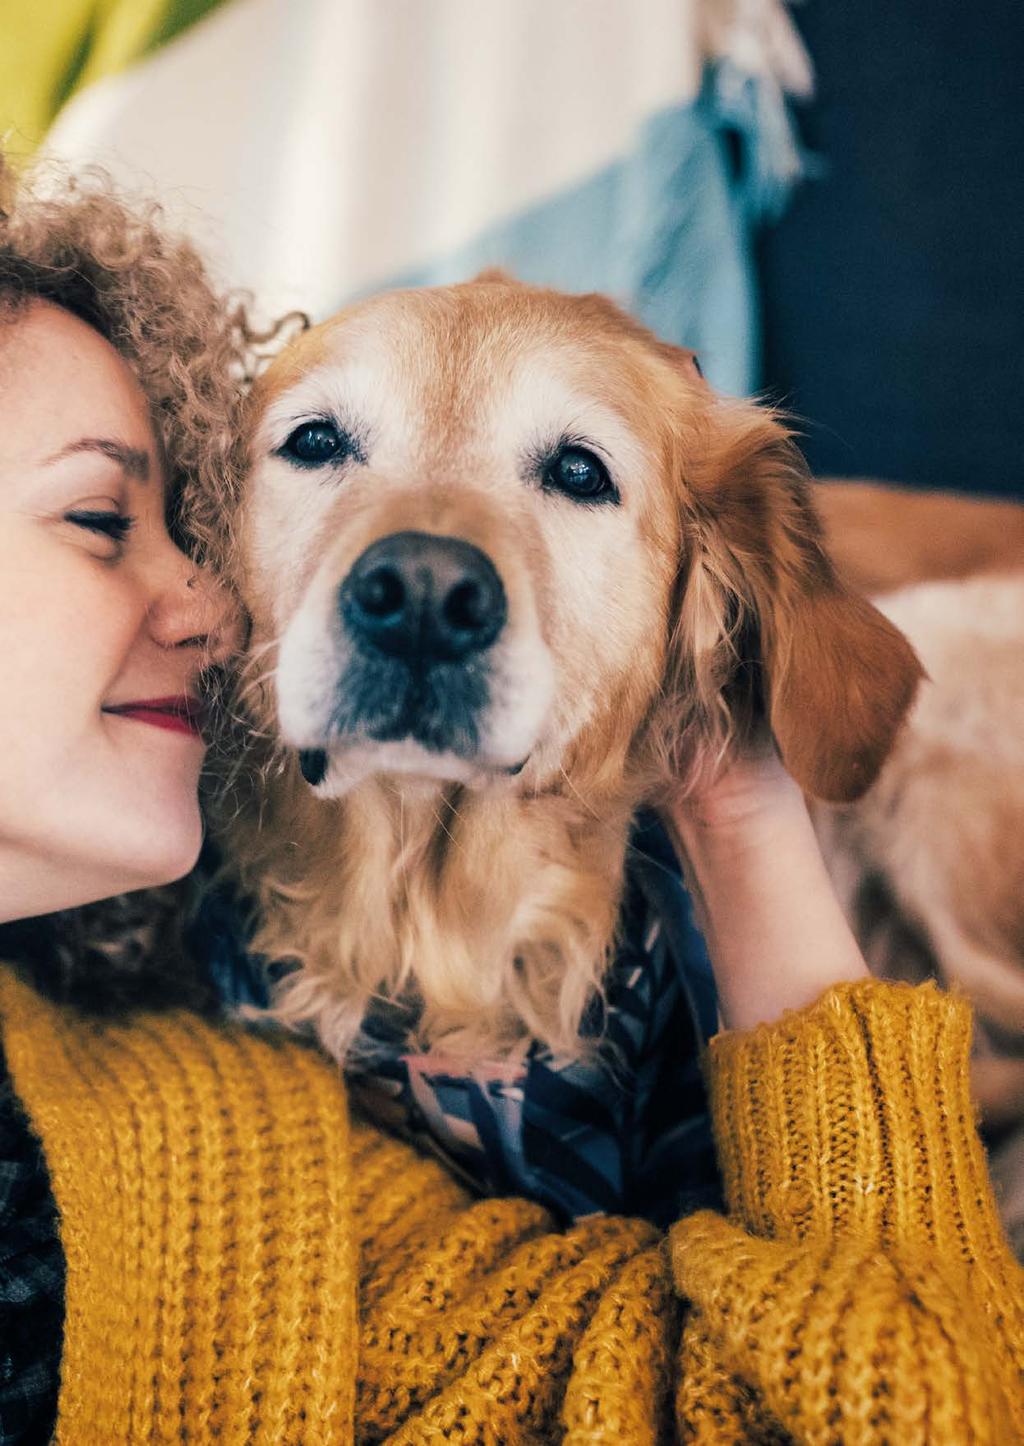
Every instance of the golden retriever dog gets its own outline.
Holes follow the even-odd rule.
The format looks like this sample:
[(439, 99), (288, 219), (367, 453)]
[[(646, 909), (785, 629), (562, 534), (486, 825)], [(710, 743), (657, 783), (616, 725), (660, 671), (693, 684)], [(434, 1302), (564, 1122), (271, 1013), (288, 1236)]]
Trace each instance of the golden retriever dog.
[(252, 467), (235, 522), (238, 576), (253, 628), (239, 699), (253, 727), (256, 787), (237, 799), (227, 841), (243, 886), (257, 904), (256, 952), (298, 964), (280, 983), (273, 1008), (282, 1020), (311, 1027), (339, 1061), (350, 1055), (370, 1000), (416, 1000), (417, 1042), (468, 1061), (503, 1058), (529, 1037), (570, 1055), (580, 1050), (580, 1017), (600, 986), (616, 932), (630, 819), (640, 803), (686, 787), (767, 721), (789, 770), (813, 797), (854, 800), (875, 780), (914, 697), (922, 669), (899, 629), (839, 582), (824, 548), (803, 465), (786, 429), (771, 411), (713, 394), (691, 354), (662, 343), (601, 296), (570, 297), (486, 274), (471, 284), (378, 296), (301, 335), (262, 374), (251, 396)]

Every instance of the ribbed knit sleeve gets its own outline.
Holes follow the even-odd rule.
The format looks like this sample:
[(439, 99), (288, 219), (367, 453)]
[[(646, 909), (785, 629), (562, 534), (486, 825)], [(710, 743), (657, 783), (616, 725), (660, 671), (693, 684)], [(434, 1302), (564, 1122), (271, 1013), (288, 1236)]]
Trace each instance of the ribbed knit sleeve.
[(683, 1441), (843, 1442), (843, 1446), (948, 1446), (1024, 1441), (1024, 1275), (1004, 1242), (969, 1093), (970, 1010), (965, 1002), (935, 989), (868, 981), (833, 988), (815, 1006), (745, 1035), (722, 1034), (711, 1045), (709, 1070), (716, 1135), (727, 1193), (728, 1217), (702, 1212), (678, 1223), (670, 1240), (676, 1288), (692, 1304), (681, 1343), (677, 1419)]

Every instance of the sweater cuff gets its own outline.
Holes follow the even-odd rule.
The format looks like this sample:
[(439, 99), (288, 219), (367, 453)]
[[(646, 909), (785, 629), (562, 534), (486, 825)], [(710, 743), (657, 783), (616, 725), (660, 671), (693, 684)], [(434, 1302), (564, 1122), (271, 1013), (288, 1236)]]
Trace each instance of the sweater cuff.
[(783, 1239), (843, 1237), (855, 1231), (888, 1246), (920, 1243), (968, 1261), (1004, 1247), (983, 1150), (977, 1132), (969, 1078), (971, 1011), (965, 999), (941, 992), (933, 983), (919, 986), (867, 980), (833, 987), (812, 1006), (746, 1033), (722, 1033), (709, 1046), (709, 1079), (719, 1154), (730, 1212), (755, 1234)]

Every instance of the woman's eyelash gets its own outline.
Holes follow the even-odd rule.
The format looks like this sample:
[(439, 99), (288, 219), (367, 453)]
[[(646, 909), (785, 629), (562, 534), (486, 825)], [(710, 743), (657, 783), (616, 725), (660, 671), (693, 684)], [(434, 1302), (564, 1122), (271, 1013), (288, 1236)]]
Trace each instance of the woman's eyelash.
[(135, 517), (116, 512), (81, 510), (66, 514), (66, 519), (76, 525), (104, 535), (119, 543), (124, 541), (136, 523)]

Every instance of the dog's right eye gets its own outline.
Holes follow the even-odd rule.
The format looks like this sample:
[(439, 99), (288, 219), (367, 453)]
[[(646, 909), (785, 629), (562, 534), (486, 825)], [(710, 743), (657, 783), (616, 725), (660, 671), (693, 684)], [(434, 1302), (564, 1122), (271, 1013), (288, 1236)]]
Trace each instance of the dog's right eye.
[(590, 450), (577, 445), (568, 444), (561, 446), (547, 461), (542, 468), (542, 483), (546, 490), (558, 492), (582, 503), (619, 503), (619, 494), (603, 462)]
[(315, 467), (342, 460), (355, 451), (351, 438), (332, 422), (322, 419), (303, 423), (295, 428), (278, 450), (278, 455), (300, 466)]

